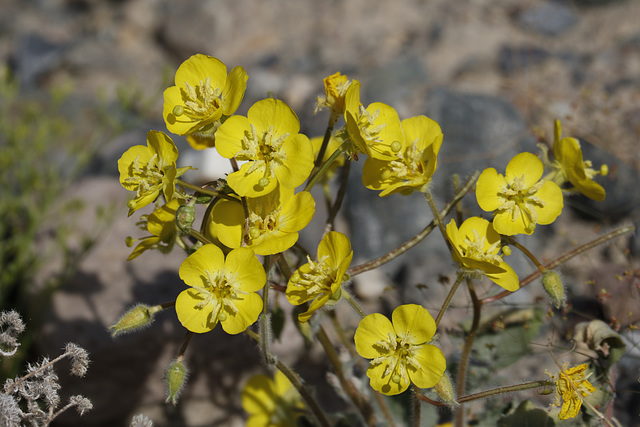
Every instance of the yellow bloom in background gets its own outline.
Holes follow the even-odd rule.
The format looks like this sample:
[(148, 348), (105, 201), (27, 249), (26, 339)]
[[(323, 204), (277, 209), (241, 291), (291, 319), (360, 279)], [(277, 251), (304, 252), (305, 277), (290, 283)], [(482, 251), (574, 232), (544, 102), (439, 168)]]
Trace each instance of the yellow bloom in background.
[(176, 168), (176, 161), (178, 157), (178, 150), (169, 136), (159, 131), (148, 131), (147, 136), (147, 146), (137, 145), (127, 150), (118, 161), (118, 167), (120, 174), (120, 182), (125, 189), (136, 192), (136, 197), (128, 203), (129, 209), (129, 216), (137, 210), (153, 202), (162, 191), (167, 202), (173, 200), (175, 189), (175, 179), (185, 173), (191, 167)]
[(300, 125), (298, 118), (290, 107), (282, 101), (274, 99), (266, 99), (256, 102), (249, 110), (247, 116), (232, 116), (221, 125), (216, 134), (216, 147), (221, 156), (228, 158), (235, 158), (240, 161), (248, 160), (239, 170), (229, 175), (227, 181), (230, 187), (239, 195), (249, 197), (258, 197), (272, 192), (279, 184), (284, 187), (293, 189), (300, 185), (307, 179), (313, 168), (314, 162), (312, 146), (307, 136), (299, 133)]
[(587, 380), (592, 374), (584, 375), (587, 368), (587, 364), (583, 364), (570, 368), (568, 362), (564, 362), (560, 371), (555, 374), (545, 372), (555, 383), (556, 387), (555, 398), (553, 405), (561, 408), (558, 418), (562, 420), (573, 418), (578, 414), (584, 398), (597, 389)]
[(144, 237), (140, 239), (138, 244), (126, 260), (131, 260), (137, 257), (147, 250), (152, 249), (157, 249), (164, 253), (170, 252), (178, 235), (178, 229), (176, 223), (176, 211), (180, 205), (180, 200), (174, 199), (162, 206), (155, 209), (153, 213), (149, 215), (145, 225), (147, 231), (151, 232), (151, 236)]
[(245, 219), (243, 207), (240, 203), (228, 200), (220, 200), (214, 207), (212, 213), (212, 221), (209, 226), (209, 233), (224, 245), (230, 248), (237, 248), (243, 246), (250, 247), (259, 255), (268, 255), (280, 253), (292, 247), (298, 239), (298, 232), (304, 228), (311, 220), (315, 211), (315, 201), (309, 192), (303, 191), (294, 195), (294, 190), (278, 186), (275, 191), (261, 197), (247, 199), (249, 218)]
[(305, 408), (300, 395), (285, 375), (276, 370), (273, 380), (265, 375), (257, 375), (250, 378), (241, 393), (242, 405), (249, 416), (245, 427), (293, 427), (297, 426), (296, 420), (303, 412)]
[(604, 164), (600, 171), (597, 171), (592, 168), (592, 162), (588, 160), (584, 161), (579, 141), (576, 138), (568, 137), (561, 138), (562, 128), (559, 120), (555, 120), (554, 125), (554, 140), (553, 151), (555, 159), (551, 164), (552, 171), (546, 178), (551, 180), (560, 186), (568, 181), (573, 185), (573, 191), (577, 191), (589, 198), (598, 201), (604, 200), (606, 193), (603, 187), (592, 180), (597, 174), (607, 175), (608, 169)]
[(175, 307), (178, 318), (182, 325), (191, 332), (202, 333), (210, 331), (220, 322), (226, 333), (239, 334), (256, 321), (262, 309), (262, 299), (256, 292), (263, 288), (266, 282), (266, 274), (262, 266), (251, 249), (241, 248), (233, 250), (225, 257), (221, 249), (212, 244), (206, 244), (184, 260), (179, 269), (179, 276), (190, 288), (181, 292), (177, 298)]
[(351, 82), (347, 77), (339, 72), (337, 72), (323, 79), (326, 97), (318, 97), (317, 100), (316, 112), (327, 107), (331, 109), (331, 113), (336, 119), (344, 114), (345, 104), (345, 97), (347, 90), (351, 84)]
[(563, 206), (563, 196), (560, 187), (552, 181), (541, 180), (543, 172), (543, 164), (534, 154), (524, 152), (517, 155), (511, 159), (507, 166), (505, 175), (498, 174), (495, 168), (484, 169), (477, 182), (476, 189), (476, 195), (479, 206), (486, 211), (494, 211), (493, 227), (499, 233), (505, 235), (532, 234), (537, 224), (546, 225), (552, 223), (561, 213)]
[(472, 274), (482, 274), (506, 290), (513, 292), (519, 289), (519, 279), (514, 270), (505, 262), (500, 254), (501, 246), (500, 235), (495, 231), (491, 222), (479, 217), (471, 217), (462, 223), (459, 230), (453, 218), (446, 227), (446, 232), (454, 250), (453, 257), (462, 269)]
[(181, 64), (175, 75), (175, 85), (166, 89), (164, 93), (164, 101), (163, 114), (167, 128), (170, 132), (180, 135), (193, 135), (188, 140), (194, 148), (201, 149), (214, 145), (213, 134), (223, 116), (230, 116), (236, 111), (244, 96), (248, 77), (246, 71), (240, 66), (234, 67), (227, 76), (227, 68), (219, 59), (206, 55), (198, 54), (191, 57)]
[(363, 357), (371, 360), (367, 372), (372, 388), (386, 395), (393, 395), (401, 393), (406, 390), (411, 382), (420, 388), (430, 388), (437, 384), (446, 370), (446, 360), (440, 348), (430, 344), (433, 340), (436, 329), (435, 321), (424, 307), (412, 304), (398, 306), (393, 312), (391, 322), (386, 316), (377, 313), (366, 316), (360, 323), (354, 337), (357, 352)]
[(303, 265), (291, 276), (286, 289), (286, 297), (292, 305), (300, 305), (308, 301), (313, 300), (306, 312), (299, 314), (298, 318), (300, 322), (306, 322), (316, 310), (325, 305), (332, 296), (339, 300), (342, 282), (347, 278), (346, 273), (353, 257), (353, 253), (348, 237), (339, 232), (331, 231), (325, 235), (319, 244), (317, 254), (317, 261), (313, 261), (309, 258), (308, 263)]
[(443, 139), (443, 135), (439, 124), (426, 116), (418, 116), (401, 121), (404, 138), (400, 141), (384, 141), (391, 144), (385, 152), (393, 152), (393, 160), (382, 160), (371, 157), (366, 160), (363, 169), (363, 183), (367, 188), (375, 190), (382, 190), (378, 196), (383, 197), (395, 193), (407, 195), (416, 190), (425, 191), (437, 167), (437, 158)]
[(395, 152), (390, 148), (402, 143), (404, 139), (400, 120), (396, 111), (388, 105), (378, 102), (370, 104), (366, 109), (361, 105), (359, 96), (360, 83), (354, 80), (347, 90), (345, 97), (345, 109), (344, 116), (349, 137), (353, 145), (352, 150), (355, 154), (360, 153), (382, 160), (395, 160)]

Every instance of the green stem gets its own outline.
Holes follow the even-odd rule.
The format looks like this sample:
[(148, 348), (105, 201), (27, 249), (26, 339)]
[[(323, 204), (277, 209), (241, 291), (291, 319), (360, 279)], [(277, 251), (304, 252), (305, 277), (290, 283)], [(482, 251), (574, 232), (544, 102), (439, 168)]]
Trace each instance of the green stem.
[[(456, 395), (461, 396), (465, 395), (467, 371), (472, 347), (480, 324), (482, 301), (478, 299), (473, 283), (470, 279), (467, 279), (467, 286), (472, 301), (473, 309), (473, 318), (471, 328), (466, 338), (458, 368), (456, 383)], [(455, 427), (464, 427), (464, 408), (460, 404), (455, 413)]]
[[(286, 376), (299, 393), (314, 416), (319, 425), (325, 427), (330, 427), (331, 425), (318, 403), (308, 388), (303, 385), (298, 375), (279, 360), (276, 360), (275, 366), (279, 370)], [(244, 331), (246, 335), (259, 342), (260, 340), (258, 334), (248, 329)]]
[(345, 151), (348, 146), (349, 142), (347, 141), (342, 144), (339, 148), (335, 150), (333, 154), (322, 165), (315, 174), (311, 176), (305, 187), (304, 191), (309, 191), (320, 179), (326, 172), (334, 161)]
[(364, 311), (355, 299), (344, 289), (342, 289), (342, 295), (344, 298), (351, 306), (361, 317), (363, 319), (366, 315)]
[(518, 242), (512, 237), (508, 236), (502, 236), (503, 239), (510, 245), (514, 246), (519, 250), (532, 261), (537, 268), (543, 273), (545, 272), (545, 268), (531, 252), (525, 247)]
[[(544, 269), (548, 270), (552, 270), (578, 255), (588, 251), (602, 244), (626, 234), (631, 233), (636, 229), (633, 225), (622, 227), (570, 251), (557, 259), (543, 266)], [(508, 291), (504, 291), (496, 295), (481, 299), (482, 304), (487, 304), (501, 299), (513, 293)], [(528, 276), (520, 282), (520, 289), (532, 282), (543, 274), (539, 269)]]
[(213, 243), (209, 240), (202, 234), (198, 231), (192, 228), (189, 231), (189, 235), (195, 238), (204, 244), (211, 244)]
[[(380, 257), (365, 263), (351, 268), (348, 273), (351, 277), (376, 268), (394, 259), (415, 246), (419, 243), (436, 228), (435, 220), (430, 222), (427, 226), (414, 237), (395, 249)], [(467, 181), (463, 187), (458, 191), (453, 199), (444, 209), (439, 212), (440, 218), (446, 217), (449, 213), (467, 193), (474, 185), (479, 175), (477, 170)]]
[(275, 357), (272, 355), (270, 347), (271, 343), (271, 329), (269, 311), (269, 275), (271, 268), (271, 264), (272, 256), (269, 255), (264, 257), (264, 268), (267, 275), (267, 281), (263, 289), (263, 307), (259, 322), (260, 341), (259, 341), (265, 361), (269, 365), (273, 365), (275, 362)]
[(351, 161), (347, 160), (344, 165), (342, 169), (341, 181), (339, 190), (336, 196), (336, 200), (331, 207), (326, 223), (325, 234), (333, 228), (333, 224), (342, 204), (347, 190), (348, 178), (350, 170), (351, 165)]
[(237, 199), (227, 194), (213, 190), (209, 190), (187, 182), (177, 178), (174, 182), (184, 188), (192, 190), (198, 193), (209, 195), (214, 197), (218, 197), (233, 201), (238, 201)]
[(342, 364), (338, 355), (324, 328), (321, 325), (316, 336), (323, 348), (334, 370), (343, 389), (349, 397), (352, 402), (359, 410), (368, 426), (375, 426), (377, 421), (374, 411), (367, 401), (358, 391), (352, 383), (345, 378), (342, 368)]
[(452, 287), (445, 300), (438, 314), (436, 320), (435, 318), (436, 328), (437, 328), (452, 299), (464, 277), (462, 274), (458, 274), (456, 281)]
[(318, 168), (321, 164), (329, 142), (335, 124), (337, 120), (336, 116), (332, 111), (330, 115), (329, 120), (319, 152), (315, 162), (314, 168)]
[[(533, 381), (515, 385), (500, 387), (464, 396), (457, 399), (459, 403), (464, 403), (502, 394), (516, 392), (543, 387), (555, 386), (553, 382), (549, 380), (541, 380), (537, 381)], [(443, 402), (435, 401), (417, 392), (416, 395), (418, 399), (439, 407), (446, 407), (450, 405)]]

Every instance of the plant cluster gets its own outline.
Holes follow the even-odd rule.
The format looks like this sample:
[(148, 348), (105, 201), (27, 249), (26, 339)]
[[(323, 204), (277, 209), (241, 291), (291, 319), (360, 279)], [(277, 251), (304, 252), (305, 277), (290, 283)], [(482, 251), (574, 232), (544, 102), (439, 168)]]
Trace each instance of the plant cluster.
[[(65, 347), (63, 353), (51, 360), (46, 357), (36, 364), (28, 364), (27, 373), (20, 377), (6, 380), (0, 393), (0, 426), (5, 427), (31, 426), (36, 427), (47, 426), (62, 413), (74, 407), (80, 415), (92, 409), (93, 405), (90, 400), (80, 395), (70, 396), (68, 403), (61, 407), (60, 386), (58, 377), (54, 370), (54, 365), (67, 357), (71, 360), (71, 375), (82, 377), (86, 374), (89, 363), (88, 353), (81, 347), (73, 343), (68, 343)], [(15, 355), (20, 345), (18, 337), (24, 330), (25, 326), (19, 314), (14, 311), (1, 311), (0, 316), (0, 355), (5, 358)]]
[[(539, 310), (501, 314), (487, 332), (483, 309), (542, 277), (544, 287), (556, 307), (566, 306), (563, 283), (554, 269), (572, 257), (633, 230), (625, 226), (543, 265), (517, 239), (553, 222), (561, 215), (566, 195), (575, 191), (595, 200), (603, 200), (606, 192), (593, 178), (608, 173), (605, 165), (597, 171), (582, 156), (578, 139), (562, 136), (560, 122), (556, 121), (551, 160), (544, 149), (541, 157), (525, 152), (512, 157), (503, 174), (493, 167), (472, 175), (463, 185), (456, 184), (455, 195), (443, 210), (437, 208), (429, 189), (445, 139), (439, 124), (425, 115), (402, 119), (392, 107), (378, 101), (366, 106), (360, 102), (360, 82), (337, 73), (324, 79), (325, 95), (318, 98), (317, 110), (329, 109), (329, 120), (324, 138), (310, 138), (300, 132), (299, 118), (284, 101), (269, 98), (255, 102), (244, 116), (234, 114), (243, 99), (248, 77), (242, 66), (230, 70), (215, 57), (198, 54), (185, 61), (176, 71), (175, 84), (164, 92), (163, 115), (168, 131), (185, 137), (196, 150), (214, 149), (231, 163), (226, 178), (199, 186), (181, 179), (190, 167), (177, 167), (178, 149), (169, 135), (159, 131), (149, 131), (146, 145), (131, 146), (118, 161), (121, 185), (136, 194), (128, 205), (130, 215), (155, 202), (154, 212), (142, 216), (141, 227), (149, 235), (136, 240), (128, 238), (129, 247), (138, 242), (128, 259), (136, 258), (148, 250), (170, 251), (177, 246), (187, 255), (178, 272), (184, 286), (174, 300), (154, 307), (140, 304), (125, 312), (111, 328), (114, 336), (147, 326), (161, 310), (172, 310), (188, 333), (179, 353), (167, 370), (168, 400), (175, 403), (188, 375), (184, 355), (192, 336), (221, 327), (227, 334), (245, 334), (258, 341), (265, 363), (276, 371), (273, 377), (261, 375), (249, 379), (241, 395), (250, 426), (313, 424), (327, 426), (341, 422), (371, 425), (409, 422), (420, 424), (420, 413), (428, 407), (446, 406), (454, 409), (456, 426), (465, 426), (466, 402), (527, 389), (543, 389), (555, 394), (555, 410), (543, 415), (550, 426), (554, 419), (580, 419), (582, 423), (616, 425), (616, 419), (604, 413), (611, 400), (609, 370), (625, 350), (623, 341), (607, 324), (585, 324), (582, 340), (600, 356), (575, 366), (557, 362), (558, 370), (542, 379), (466, 394), (472, 350), (496, 348), (496, 339), (510, 340), (517, 332), (524, 347), (539, 332)], [(390, 317), (380, 313), (366, 313), (352, 294), (350, 279), (400, 256), (438, 228), (459, 268), (457, 277), (435, 318), (422, 304), (401, 304), (394, 308)], [(362, 184), (383, 197), (399, 197), (415, 192), (423, 192), (435, 219), (412, 239), (381, 257), (353, 267), (350, 238), (333, 227), (346, 191), (351, 162), (364, 160)], [(282, 312), (283, 297), (293, 306), (291, 319), (305, 338), (319, 342), (332, 366), (336, 386), (351, 405), (342, 413), (328, 413), (319, 403), (312, 387), (271, 351), (272, 340), (279, 339), (282, 325), (271, 320)], [(456, 292), (466, 289), (474, 312), (470, 324), (462, 325), (461, 355), (458, 361), (444, 354), (438, 343), (439, 325)], [(317, 184), (322, 185), (329, 214), (315, 256), (297, 243), (299, 234), (313, 219), (316, 202), (309, 191)], [(522, 280), (508, 262), (512, 247), (522, 251), (536, 265), (536, 271)], [(361, 318), (355, 329), (337, 321), (333, 307), (344, 299)], [(475, 187), (475, 199), (488, 216), (464, 218), (458, 203)], [(527, 402), (501, 416), (499, 425), (520, 425), (517, 420), (539, 410)], [(399, 410), (390, 397), (404, 393), (414, 396), (413, 402)], [(485, 277), (498, 286), (482, 296), (474, 285)], [(336, 345), (347, 350), (349, 362), (339, 358)], [(514, 362), (495, 358), (496, 370)], [(328, 182), (339, 179), (338, 191), (334, 194)], [(198, 227), (196, 204), (204, 204)], [(335, 335), (325, 331), (330, 319)], [(476, 421), (482, 420), (483, 414), (470, 414)]]

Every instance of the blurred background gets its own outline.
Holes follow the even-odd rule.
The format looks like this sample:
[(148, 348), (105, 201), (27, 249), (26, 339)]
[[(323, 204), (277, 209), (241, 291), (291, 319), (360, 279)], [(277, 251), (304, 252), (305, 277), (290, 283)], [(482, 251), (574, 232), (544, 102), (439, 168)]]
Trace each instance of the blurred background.
[[(57, 425), (126, 426), (132, 415), (143, 411), (159, 426), (242, 425), (244, 416), (238, 393), (249, 375), (264, 371), (255, 345), (243, 336), (229, 337), (219, 329), (193, 340), (186, 359), (193, 373), (179, 406), (164, 405), (163, 372), (181, 345), (184, 332), (172, 313), (163, 313), (152, 327), (141, 333), (112, 340), (107, 329), (124, 309), (138, 302), (156, 304), (175, 299), (183, 285), (177, 274), (183, 254), (147, 253), (129, 263), (125, 237), (145, 235), (127, 215), (128, 192), (119, 185), (116, 161), (131, 145), (145, 144), (147, 130), (166, 130), (161, 114), (164, 88), (172, 85), (176, 68), (195, 52), (216, 56), (230, 68), (243, 65), (249, 76), (247, 93), (238, 113), (245, 113), (252, 103), (271, 94), (287, 102), (299, 116), (304, 134), (323, 135), (327, 114), (313, 115), (316, 96), (323, 93), (322, 78), (339, 71), (362, 81), (362, 103), (381, 101), (396, 108), (402, 119), (424, 113), (441, 124), (445, 136), (433, 188), (439, 205), (452, 197), (451, 173), (467, 176), (474, 170), (494, 166), (501, 172), (510, 158), (521, 150), (536, 152), (536, 142), (551, 143), (554, 118), (563, 120), (563, 134), (581, 138), (586, 159), (610, 165), (611, 175), (599, 180), (607, 190), (607, 200), (597, 204), (578, 196), (567, 200), (567, 214), (526, 243), (540, 258), (550, 258), (622, 223), (640, 223), (640, 25), (640, 1), (592, 0), (543, 1), (539, 0), (344, 0), (180, 0), (0, 0), (0, 309), (15, 308), (26, 318), (27, 330), (20, 357), (0, 361), (2, 378), (19, 373), (25, 360), (57, 354), (67, 341), (74, 341), (89, 350), (93, 362), (86, 378), (76, 381), (62, 376), (65, 393), (86, 395), (94, 402), (94, 410), (78, 420), (76, 413), (61, 417)], [(593, 251), (563, 267), (572, 302), (587, 318), (616, 319), (622, 331), (639, 321), (638, 302), (640, 244), (633, 237)], [(357, 263), (382, 255), (419, 231), (432, 219), (422, 197), (381, 199), (358, 183), (361, 164), (352, 168), (352, 182), (340, 227), (351, 235)], [(435, 278), (452, 277), (455, 269), (438, 237), (354, 284), (356, 294), (371, 307), (387, 303), (441, 301), (446, 292)], [(293, 333), (276, 344), (276, 354), (299, 370), (306, 380), (330, 391), (321, 354)], [(637, 335), (627, 333), (629, 353), (620, 364), (620, 374), (628, 379), (619, 389), (616, 414), (626, 426), (638, 425), (638, 366)], [(200, 169), (189, 177), (198, 182), (221, 176), (206, 154), (192, 151), (182, 137), (174, 137), (183, 161)], [(443, 328), (452, 327), (469, 313), (464, 296)], [(530, 289), (511, 304), (543, 297), (539, 289)], [(312, 252), (318, 239), (318, 228), (302, 238)], [(521, 276), (533, 269), (523, 258), (514, 261)], [(556, 338), (570, 332), (570, 326), (554, 324)], [(534, 364), (525, 372), (532, 377), (542, 374), (543, 368)], [(474, 201), (468, 198), (463, 207), (474, 213)]]

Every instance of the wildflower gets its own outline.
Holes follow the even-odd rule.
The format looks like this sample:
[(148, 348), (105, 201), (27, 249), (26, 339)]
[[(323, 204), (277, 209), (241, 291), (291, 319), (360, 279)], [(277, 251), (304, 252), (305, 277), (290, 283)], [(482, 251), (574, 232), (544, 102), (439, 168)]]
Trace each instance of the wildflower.
[(243, 407), (249, 415), (246, 425), (248, 427), (293, 427), (297, 426), (296, 420), (305, 408), (300, 396), (286, 376), (277, 370), (273, 380), (265, 375), (258, 375), (251, 377), (245, 386), (241, 394)]
[(223, 157), (241, 160), (249, 160), (239, 170), (230, 174), (227, 179), (229, 185), (239, 196), (256, 197), (271, 193), (278, 184), (284, 187), (293, 189), (302, 184), (310, 174), (314, 163), (312, 147), (308, 137), (299, 133), (300, 123), (293, 110), (282, 101), (274, 99), (267, 99), (256, 102), (249, 110), (247, 116), (233, 116), (226, 120), (218, 130), (216, 148)]
[(563, 198), (561, 189), (552, 181), (541, 180), (543, 169), (543, 164), (534, 154), (524, 152), (517, 155), (511, 159), (506, 168), (505, 176), (497, 173), (496, 169), (492, 168), (485, 169), (479, 177), (476, 188), (476, 195), (478, 203), (484, 211), (494, 211), (493, 227), (498, 233), (506, 235), (525, 234), (532, 234), (537, 224), (547, 225), (553, 222), (561, 213), (563, 206)]
[(315, 262), (308, 258), (308, 263), (300, 267), (290, 278), (286, 291), (286, 297), (292, 305), (299, 305), (314, 299), (307, 311), (298, 315), (299, 322), (307, 322), (313, 313), (328, 302), (330, 298), (340, 299), (341, 285), (347, 279), (346, 272), (353, 257), (353, 253), (348, 237), (339, 232), (331, 231), (324, 236), (318, 247), (317, 258)]
[[(573, 185), (572, 191), (577, 191), (591, 199), (599, 201), (604, 200), (606, 193), (603, 187), (592, 179), (599, 174), (606, 176), (608, 172), (607, 166), (603, 165), (599, 171), (593, 170), (591, 160), (584, 161), (579, 141), (576, 138), (568, 137), (561, 138), (562, 127), (559, 120), (555, 120), (554, 125), (554, 139), (553, 152), (555, 157), (554, 161), (548, 163), (552, 170), (545, 178), (553, 181), (561, 187), (567, 181)], [(545, 148), (544, 153), (546, 158), (547, 153)]]
[(519, 279), (514, 270), (505, 262), (500, 254), (501, 246), (500, 235), (495, 231), (491, 222), (479, 217), (471, 217), (462, 223), (459, 230), (453, 218), (446, 228), (446, 232), (453, 249), (453, 259), (459, 264), (461, 269), (471, 275), (484, 275), (495, 283), (507, 290), (513, 292), (519, 288)]
[(224, 117), (232, 115), (237, 109), (244, 96), (248, 77), (246, 71), (240, 66), (235, 66), (227, 76), (227, 66), (218, 59), (207, 55), (198, 54), (191, 57), (181, 64), (175, 75), (175, 85), (166, 89), (164, 93), (164, 101), (163, 114), (167, 128), (170, 132), (180, 135), (189, 135), (188, 142), (196, 149), (203, 149), (214, 145), (213, 135)]
[[(131, 260), (136, 258), (146, 250), (157, 249), (163, 253), (167, 253), (171, 251), (178, 235), (178, 230), (176, 224), (176, 214), (177, 210), (180, 205), (180, 200), (174, 199), (169, 202), (155, 209), (153, 213), (149, 215), (144, 226), (151, 235), (138, 239), (139, 242), (127, 259)], [(133, 243), (133, 239), (128, 237), (127, 242), (129, 246)]]
[(555, 400), (552, 405), (557, 406), (561, 408), (558, 418), (562, 420), (573, 418), (578, 414), (584, 397), (596, 390), (594, 386), (589, 383), (588, 379), (591, 375), (591, 373), (585, 376), (585, 371), (587, 368), (587, 364), (583, 364), (570, 368), (568, 362), (564, 362), (561, 369), (558, 373), (554, 374), (547, 371), (545, 372), (555, 383), (556, 388), (555, 393)]
[(257, 293), (266, 283), (265, 271), (252, 250), (247, 248), (240, 248), (230, 251), (226, 258), (221, 249), (212, 244), (206, 244), (184, 260), (179, 269), (180, 278), (191, 287), (178, 295), (175, 307), (179, 321), (191, 332), (202, 333), (210, 331), (220, 322), (226, 333), (239, 334), (256, 321), (262, 309), (262, 299)]
[(212, 214), (212, 221), (209, 227), (210, 234), (224, 245), (230, 248), (237, 248), (244, 245), (251, 248), (259, 255), (269, 255), (282, 252), (293, 246), (298, 239), (298, 231), (302, 230), (311, 220), (315, 211), (315, 202), (309, 192), (303, 191), (294, 195), (294, 190), (278, 186), (275, 191), (261, 197), (247, 199), (247, 206), (249, 217), (245, 219), (243, 207), (240, 203), (228, 200), (221, 200), (214, 206)]
[(393, 395), (401, 393), (407, 389), (411, 381), (419, 388), (433, 387), (439, 382), (446, 369), (446, 361), (441, 349), (428, 343), (433, 341), (436, 328), (435, 322), (427, 310), (421, 306), (412, 304), (398, 306), (392, 313), (392, 321), (382, 315), (377, 313), (366, 316), (360, 323), (354, 337), (357, 352), (363, 357), (371, 359), (367, 372), (372, 388), (386, 395)]
[(129, 209), (129, 215), (154, 201), (162, 191), (167, 202), (174, 198), (175, 186), (175, 179), (185, 173), (191, 167), (176, 168), (176, 161), (178, 157), (178, 150), (169, 136), (159, 131), (148, 131), (147, 136), (147, 146), (139, 145), (134, 146), (127, 150), (118, 161), (118, 167), (120, 174), (120, 184), (129, 191), (136, 191), (136, 197), (128, 203)]
[(349, 137), (352, 142), (351, 155), (362, 153), (381, 160), (395, 160), (395, 152), (390, 148), (401, 144), (404, 139), (398, 114), (391, 106), (378, 102), (370, 104), (366, 109), (361, 105), (359, 97), (360, 85), (359, 81), (353, 81), (347, 90), (345, 97), (345, 107), (344, 116)]
[[(372, 156), (365, 161), (363, 172), (363, 184), (368, 188), (375, 190), (382, 190), (378, 196), (382, 197), (398, 192), (406, 195), (411, 193), (415, 190), (424, 191), (430, 182), (437, 165), (437, 157), (443, 138), (441, 129), (437, 122), (425, 116), (418, 116), (401, 121), (404, 137), (399, 141), (392, 141), (387, 151), (392, 152), (393, 160), (380, 160)], [(389, 139), (383, 143), (390, 143)]]
[(316, 113), (323, 108), (330, 108), (332, 116), (336, 121), (338, 117), (344, 114), (345, 104), (345, 95), (352, 82), (347, 77), (339, 72), (334, 73), (334, 74), (323, 79), (326, 96), (317, 98)]

